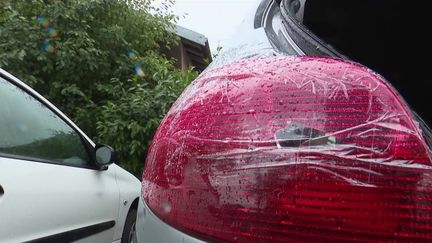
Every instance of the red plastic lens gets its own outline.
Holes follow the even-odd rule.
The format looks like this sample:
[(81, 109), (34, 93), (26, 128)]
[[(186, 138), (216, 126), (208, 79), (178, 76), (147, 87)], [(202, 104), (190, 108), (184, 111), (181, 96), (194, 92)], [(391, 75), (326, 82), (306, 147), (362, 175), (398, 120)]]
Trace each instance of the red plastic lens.
[(381, 77), (361, 66), (339, 60), (305, 57), (301, 58), (273, 57), (265, 59), (247, 59), (207, 71), (191, 84), (173, 106), (159, 128), (149, 152), (143, 177), (143, 197), (154, 213), (167, 223), (193, 236), (214, 241), (270, 241), (274, 242), (323, 240), (362, 241), (432, 241), (432, 172), (430, 152), (415, 121), (405, 104)]

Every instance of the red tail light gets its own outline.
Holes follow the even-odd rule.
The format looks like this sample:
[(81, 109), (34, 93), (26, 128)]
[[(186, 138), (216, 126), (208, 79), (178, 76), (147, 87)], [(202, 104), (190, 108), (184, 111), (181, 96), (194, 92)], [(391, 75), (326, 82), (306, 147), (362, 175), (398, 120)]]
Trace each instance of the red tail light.
[(167, 223), (189, 234), (205, 240), (250, 242), (255, 241), (289, 242), (318, 240), (367, 241), (432, 241), (432, 172), (430, 152), (417, 125), (407, 107), (394, 91), (382, 78), (363, 67), (339, 60), (316, 58), (300, 58), (274, 57), (266, 59), (248, 59), (208, 71), (191, 84), (175, 104), (160, 126), (149, 152), (143, 177), (143, 197), (154, 213)]

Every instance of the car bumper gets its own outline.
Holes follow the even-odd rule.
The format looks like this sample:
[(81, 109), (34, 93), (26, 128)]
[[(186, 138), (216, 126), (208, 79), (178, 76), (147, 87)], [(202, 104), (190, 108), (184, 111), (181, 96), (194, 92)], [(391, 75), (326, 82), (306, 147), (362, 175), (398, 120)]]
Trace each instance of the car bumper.
[(145, 243), (149, 242), (153, 243), (164, 242), (179, 242), (192, 243), (203, 242), (180, 231), (167, 224), (161, 220), (155, 215), (151, 211), (142, 199), (142, 196), (139, 201), (138, 206), (136, 226), (136, 242), (141, 243)]

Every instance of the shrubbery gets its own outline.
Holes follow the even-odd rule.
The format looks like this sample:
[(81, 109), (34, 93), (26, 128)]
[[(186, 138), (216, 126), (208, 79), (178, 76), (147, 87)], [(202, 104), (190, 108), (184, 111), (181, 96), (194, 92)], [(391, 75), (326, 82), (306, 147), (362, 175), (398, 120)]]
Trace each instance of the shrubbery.
[(154, 131), (172, 103), (186, 86), (197, 74), (193, 71), (181, 71), (174, 68), (172, 61), (163, 56), (161, 50), (177, 42), (177, 36), (166, 31), (174, 17), (151, 8), (149, 0), (2, 0), (0, 4), (0, 67), (19, 77), (55, 104), (77, 123), (85, 132), (97, 142), (109, 144), (119, 151), (122, 166), (138, 176), (143, 162), (141, 158), (151, 141)]

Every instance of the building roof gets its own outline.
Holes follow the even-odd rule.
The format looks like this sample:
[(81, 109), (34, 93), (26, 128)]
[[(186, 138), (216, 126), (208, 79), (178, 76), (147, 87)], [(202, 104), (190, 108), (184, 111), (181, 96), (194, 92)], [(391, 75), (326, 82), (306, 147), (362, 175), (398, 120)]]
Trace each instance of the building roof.
[(173, 27), (176, 34), (185, 39), (187, 39), (198, 44), (202, 46), (206, 46), (208, 43), (208, 39), (203, 35), (199, 33), (189, 29), (185, 28), (181, 26), (173, 24), (175, 25)]
[(201, 34), (191, 30), (175, 24), (174, 23), (172, 31), (177, 34), (180, 38), (182, 47), (185, 52), (185, 54), (190, 62), (190, 65), (194, 66), (198, 71), (204, 70), (212, 60), (211, 54), (207, 37)]

